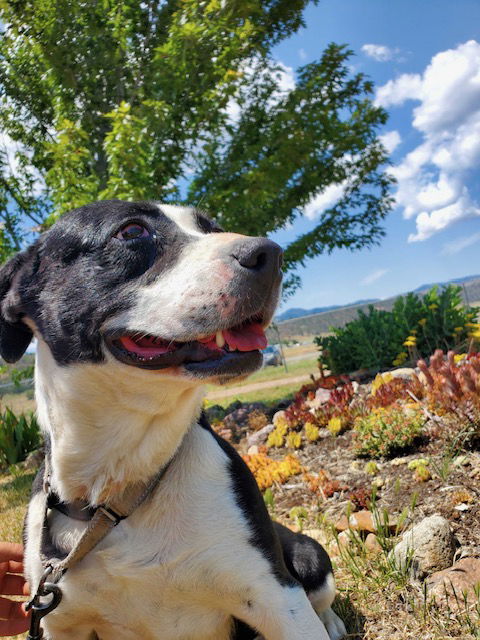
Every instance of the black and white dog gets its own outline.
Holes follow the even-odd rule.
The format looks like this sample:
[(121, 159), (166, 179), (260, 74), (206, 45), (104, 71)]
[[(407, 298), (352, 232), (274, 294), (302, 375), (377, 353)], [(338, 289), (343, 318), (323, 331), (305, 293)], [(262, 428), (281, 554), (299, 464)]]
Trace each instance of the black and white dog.
[[(272, 523), (252, 475), (236, 452), (213, 432), (200, 412), (204, 382), (225, 382), (257, 370), (265, 340), (264, 331), (274, 312), (281, 284), (281, 250), (274, 242), (225, 232), (195, 209), (153, 204), (107, 201), (83, 207), (65, 215), (27, 250), (15, 256), (0, 270), (0, 352), (9, 363), (20, 359), (34, 335), (37, 339), (36, 392), (38, 418), (50, 446), (51, 486), (62, 504), (95, 506), (126, 495), (133, 484), (146, 482), (171, 460), (170, 466), (153, 494), (61, 580), (63, 601), (44, 621), (45, 637), (57, 640), (131, 640), (218, 640), (254, 638), (258, 634), (269, 640), (338, 640), (346, 628), (330, 608), (336, 589), (328, 556), (318, 543)], [(34, 489), (26, 521), (26, 568), (33, 589), (43, 571), (39, 558), (44, 499), (41, 476)], [(52, 545), (66, 554), (89, 524), (54, 507), (47, 513)]]

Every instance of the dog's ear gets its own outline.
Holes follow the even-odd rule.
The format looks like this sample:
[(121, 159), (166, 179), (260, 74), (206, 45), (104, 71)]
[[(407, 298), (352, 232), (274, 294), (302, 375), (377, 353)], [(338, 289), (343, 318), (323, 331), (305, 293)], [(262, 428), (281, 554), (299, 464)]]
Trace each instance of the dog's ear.
[(12, 363), (18, 361), (23, 355), (31, 342), (33, 335), (28, 326), (21, 321), (20, 300), (18, 288), (19, 279), (32, 253), (32, 248), (26, 251), (18, 253), (0, 268), (0, 354), (7, 362)]

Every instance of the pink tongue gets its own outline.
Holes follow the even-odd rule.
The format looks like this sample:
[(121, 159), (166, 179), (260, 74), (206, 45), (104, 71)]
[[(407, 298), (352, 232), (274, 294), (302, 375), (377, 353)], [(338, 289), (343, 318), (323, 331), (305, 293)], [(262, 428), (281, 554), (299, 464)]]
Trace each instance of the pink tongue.
[[(267, 345), (267, 340), (262, 327), (259, 323), (253, 323), (237, 329), (223, 330), (223, 336), (231, 351), (235, 350), (245, 352), (264, 349)], [(167, 353), (175, 350), (175, 345), (165, 340), (155, 339), (152, 337), (145, 337), (134, 340), (128, 336), (121, 336), (120, 341), (125, 349), (144, 357), (153, 357)], [(219, 351), (220, 349), (216, 343), (216, 334), (211, 335), (197, 340), (209, 349)]]
[(166, 341), (162, 341), (158, 344), (155, 343), (153, 338), (144, 338), (134, 341), (129, 336), (121, 336), (120, 341), (126, 350), (136, 353), (144, 357), (149, 357), (161, 355), (169, 352), (175, 350), (175, 347)]
[(261, 325), (257, 323), (253, 323), (239, 329), (223, 330), (223, 335), (231, 350), (244, 351), (242, 352), (264, 349), (267, 345), (267, 339)]

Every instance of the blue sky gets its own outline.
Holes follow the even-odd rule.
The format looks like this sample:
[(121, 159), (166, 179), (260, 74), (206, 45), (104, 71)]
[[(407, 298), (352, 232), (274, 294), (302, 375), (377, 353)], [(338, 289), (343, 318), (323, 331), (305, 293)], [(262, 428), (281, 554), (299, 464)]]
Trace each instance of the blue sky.
[[(385, 223), (387, 234), (379, 247), (354, 253), (338, 250), (310, 261), (300, 272), (304, 285), (283, 307), (309, 307), (348, 303), (361, 298), (381, 298), (416, 288), (420, 284), (480, 273), (480, 189), (478, 168), (480, 159), (480, 0), (322, 0), (318, 6), (310, 6), (305, 13), (306, 28), (274, 49), (274, 56), (288, 68), (286, 73), (291, 75), (298, 66), (319, 58), (328, 42), (347, 43), (356, 54), (351, 61), (354, 70), (369, 74), (376, 86), (376, 99), (391, 115), (384, 129), (385, 142), (392, 150), (393, 172), (398, 179), (397, 206)], [(330, 196), (324, 193), (310, 208), (310, 219), (304, 218), (290, 230), (277, 233), (273, 237), (283, 245), (315, 224), (315, 216)]]

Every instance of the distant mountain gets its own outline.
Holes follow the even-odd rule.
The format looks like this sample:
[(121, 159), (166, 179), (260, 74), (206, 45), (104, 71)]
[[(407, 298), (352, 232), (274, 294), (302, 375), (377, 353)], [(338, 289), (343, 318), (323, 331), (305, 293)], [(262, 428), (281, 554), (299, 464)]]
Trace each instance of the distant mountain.
[(321, 313), (327, 311), (333, 310), (338, 308), (342, 305), (331, 305), (333, 306), (319, 307), (308, 310), (301, 308), (293, 308), (289, 309), (275, 317), (275, 322), (280, 322), (312, 314)]
[[(376, 303), (380, 299), (374, 298), (372, 299), (362, 299), (343, 305), (334, 305), (310, 309), (296, 308), (288, 309), (274, 318), (276, 322), (283, 322), (308, 315), (312, 315), (358, 305)], [(425, 292), (435, 286), (445, 286), (449, 284), (461, 284), (480, 279), (480, 275), (472, 275), (464, 277), (451, 279), (447, 281), (427, 284), (423, 284), (412, 291), (415, 293)]]
[(373, 299), (366, 299), (358, 300), (348, 305), (334, 305), (310, 309), (296, 308), (289, 309), (275, 317), (275, 322), (281, 322), (292, 319), (324, 312), (342, 308), (346, 306), (373, 303), (379, 300), (375, 298)]
[[(328, 310), (323, 311), (291, 309), (286, 311), (277, 318), (279, 330), (282, 338), (328, 334), (332, 327), (340, 327), (357, 317), (359, 311), (368, 312), (368, 304), (373, 304), (378, 309), (391, 310), (398, 296), (380, 300), (366, 300), (342, 306), (332, 307)], [(458, 284), (463, 285), (461, 293), (463, 300), (467, 303), (480, 305), (480, 275), (452, 279), (446, 282), (436, 283), (439, 287), (451, 284)], [(293, 311), (304, 311), (306, 315), (301, 315), (288, 319), (280, 320), (280, 318)], [(424, 293), (434, 285), (423, 285), (414, 291), (420, 294)], [(273, 334), (268, 338), (272, 341), (278, 340), (277, 336)]]
[(440, 282), (425, 284), (422, 285), (413, 290), (414, 293), (421, 292), (428, 290), (436, 286), (445, 286), (449, 284), (463, 284), (469, 282), (473, 280), (480, 279), (480, 275), (471, 275), (473, 276), (468, 276), (460, 278), (455, 278), (444, 282)]

